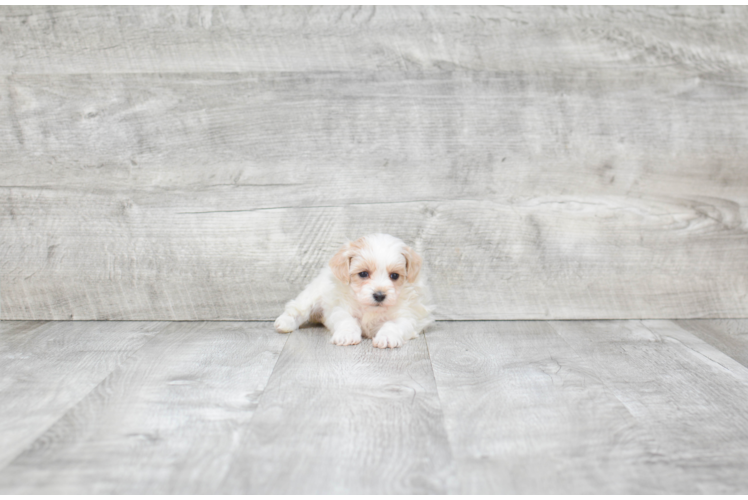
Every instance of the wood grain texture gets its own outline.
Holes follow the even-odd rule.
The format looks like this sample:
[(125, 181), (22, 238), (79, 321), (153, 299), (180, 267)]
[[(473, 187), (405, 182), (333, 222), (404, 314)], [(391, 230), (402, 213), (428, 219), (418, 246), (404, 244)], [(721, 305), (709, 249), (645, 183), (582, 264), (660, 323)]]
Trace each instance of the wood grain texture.
[(427, 254), (440, 319), (698, 318), (748, 316), (748, 169), (748, 91), (747, 8), (525, 8), (479, 7), (354, 8), (0, 7), (0, 228), (0, 319), (238, 319), (269, 320), (307, 283), (341, 243), (371, 231), (393, 232)]
[(748, 369), (668, 321), (626, 322), (513, 322), (442, 323), (426, 334), (437, 384), (463, 493), (499, 494), (504, 493), (740, 493), (748, 489), (744, 472), (748, 459), (744, 451), (748, 437), (748, 420), (745, 415), (748, 386)]
[(353, 7), (337, 6), (315, 7), (127, 7), (1, 7), (0, 12), (0, 68), (3, 74), (50, 73), (234, 72), (243, 71), (350, 71), (396, 69), (440, 70), (458, 67), (480, 70), (536, 71), (580, 71), (617, 65), (635, 68), (677, 66), (700, 74), (748, 67), (746, 24), (748, 13), (744, 7), (465, 7), (443, 6), (391, 7), (385, 6)]
[(45, 321), (0, 321), (0, 335), (2, 335), (3, 341), (5, 343), (10, 343), (12, 339), (23, 339), (23, 335), (45, 324)]
[(748, 392), (748, 369), (724, 353), (669, 321), (632, 321), (623, 323), (569, 322), (551, 322), (552, 326), (573, 348), (587, 357), (616, 398), (622, 402), (644, 431), (651, 436), (652, 452), (640, 459), (658, 473), (658, 482), (671, 492), (732, 494), (748, 492), (748, 477), (743, 473), (748, 467), (748, 414), (746, 407)]
[(344, 201), (381, 202), (463, 198), (500, 200), (558, 194), (608, 196), (697, 194), (716, 197), (746, 196), (746, 153), (741, 145), (748, 141), (748, 73), (738, 72), (693, 76), (673, 68), (652, 70), (600, 69), (587, 72), (535, 73), (448, 71), (436, 72), (292, 73), (85, 75), (12, 75), (0, 83), (6, 105), (0, 108), (0, 143), (4, 152), (0, 186), (64, 188), (87, 192), (149, 192), (188, 196), (197, 191), (209, 194), (216, 204), (202, 210), (339, 204)]
[[(747, 309), (745, 274), (747, 184), (744, 155), (735, 146), (748, 140), (748, 101), (743, 90), (724, 81), (682, 80), (653, 75), (652, 88), (631, 91), (639, 76), (620, 82), (614, 75), (528, 79), (521, 75), (456, 73), (426, 77), (396, 74), (376, 75), (107, 76), (15, 77), (9, 85), (16, 121), (6, 121), (7, 168), (0, 173), (5, 185), (0, 221), (10, 230), (1, 264), (6, 277), (1, 314), (5, 319), (272, 319), (283, 304), (298, 292), (344, 241), (372, 231), (388, 231), (415, 242), (428, 252), (441, 317), (451, 319), (686, 317), (742, 316)], [(694, 269), (704, 277), (693, 280), (681, 270)], [(691, 88), (685, 102), (678, 81)]]
[(546, 322), (439, 323), (426, 335), (461, 489), (462, 494), (558, 494), (664, 492), (669, 490), (657, 476), (658, 471), (642, 461), (654, 447), (637, 427), (637, 422), (596, 373), (585, 357), (574, 350)]
[(4, 285), (2, 308), (3, 318), (138, 319), (271, 319), (310, 281), (346, 239), (376, 231), (414, 235), (408, 239), (425, 258), (439, 318), (460, 319), (683, 317), (737, 317), (747, 311), (748, 261), (740, 258), (748, 244), (742, 213), (748, 206), (696, 197), (687, 200), (614, 198), (582, 200), (568, 197), (534, 199), (508, 204), (468, 200), (268, 209), (191, 213), (199, 198), (171, 198), (169, 207), (163, 194), (133, 196), (81, 193), (74, 199), (59, 190), (12, 190), (11, 205), (4, 205), (4, 220), (16, 229), (3, 257)]
[(444, 427), (425, 340), (422, 335), (398, 349), (378, 350), (367, 339), (357, 346), (341, 347), (329, 344), (330, 335), (324, 328), (307, 328), (293, 332), (286, 344), (246, 435), (237, 449), (230, 472), (220, 490), (235, 493), (273, 493), (316, 494), (320, 493), (401, 494), (445, 493), (451, 486), (451, 454)]
[[(270, 323), (172, 323), (103, 381), (0, 473), (0, 491), (7, 493), (130, 493), (204, 493), (217, 491), (232, 463), (232, 457), (252, 417), (269, 376), (287, 337), (274, 332)], [(29, 411), (24, 408), (15, 413), (19, 418)], [(85, 323), (69, 323), (81, 329)], [(39, 407), (44, 401), (33, 401)]]
[(61, 322), (40, 324), (36, 322), (10, 323), (2, 322), (0, 328), (0, 467), (4, 467), (52, 426), (113, 371), (126, 362), (131, 355), (145, 344), (164, 327), (164, 323), (127, 322), (123, 323), (91, 322), (81, 323)]
[(744, 319), (734, 320), (682, 320), (674, 321), (677, 325), (715, 347), (743, 365), (748, 367), (748, 320)]
[(557, 494), (746, 493), (748, 458), (748, 368), (736, 360), (736, 351), (725, 342), (717, 348), (689, 332), (740, 339), (744, 321), (624, 321), (439, 322), (399, 350), (375, 350), (368, 340), (355, 347), (332, 347), (329, 331), (307, 327), (288, 336), (274, 333), (270, 323), (0, 322), (0, 493), (74, 494), (375, 493), (548, 493)]

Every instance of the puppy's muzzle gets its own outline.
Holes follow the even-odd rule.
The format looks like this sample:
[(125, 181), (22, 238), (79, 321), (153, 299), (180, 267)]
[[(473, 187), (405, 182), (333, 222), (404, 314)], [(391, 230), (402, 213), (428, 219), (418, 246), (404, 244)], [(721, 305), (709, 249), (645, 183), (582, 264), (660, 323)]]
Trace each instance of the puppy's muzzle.
[(374, 300), (379, 303), (380, 303), (385, 300), (386, 296), (384, 293), (380, 292), (375, 292), (373, 295)]

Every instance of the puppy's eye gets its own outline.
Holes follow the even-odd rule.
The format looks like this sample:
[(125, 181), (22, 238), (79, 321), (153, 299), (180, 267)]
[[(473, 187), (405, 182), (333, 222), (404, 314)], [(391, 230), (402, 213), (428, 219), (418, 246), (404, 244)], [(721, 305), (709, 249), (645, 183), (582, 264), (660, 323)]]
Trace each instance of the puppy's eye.
[(369, 276), (369, 272), (367, 271), (363, 271), (357, 274), (362, 278), (368, 278)]
[(397, 273), (392, 273), (391, 272), (390, 277), (393, 281), (395, 281), (399, 278), (399, 274)]

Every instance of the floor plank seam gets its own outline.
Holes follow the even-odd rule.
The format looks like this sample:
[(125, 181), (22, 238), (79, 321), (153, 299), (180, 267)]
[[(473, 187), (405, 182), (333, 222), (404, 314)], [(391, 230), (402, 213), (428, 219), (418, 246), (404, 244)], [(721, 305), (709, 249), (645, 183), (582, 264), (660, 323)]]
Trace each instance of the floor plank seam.
[(246, 429), (251, 429), (257, 414), (258, 414), (266, 395), (266, 390), (270, 381), (272, 378), (279, 360), (280, 360), (291, 336), (295, 334), (299, 329), (287, 334), (282, 334), (278, 333), (278, 335), (283, 335), (285, 339), (282, 348), (278, 354), (268, 375), (263, 388), (262, 393), (258, 399), (257, 404), (252, 415), (246, 425)]
[[(728, 353), (714, 344), (703, 339), (697, 335), (680, 325), (675, 320), (671, 320), (671, 323), (677, 328), (697, 341), (707, 345), (736, 363), (748, 373), (748, 366), (736, 359)], [(695, 352), (699, 355), (704, 357), (723, 368), (726, 372), (732, 373), (731, 369), (706, 354), (698, 352), (691, 348), (691, 347), (684, 344), (684, 346), (690, 351)], [(677, 341), (679, 339), (673, 339)]]
[(456, 484), (457, 488), (456, 492), (447, 491), (446, 494), (452, 494), (462, 492), (462, 486), (459, 475), (457, 473), (457, 462), (455, 458), (454, 444), (453, 439), (446, 424), (443, 400), (439, 390), (439, 385), (437, 381), (433, 365), (433, 359), (431, 355), (428, 337), (428, 333), (424, 331), (424, 339), (431, 369), (431, 373), (433, 378), (437, 399), (441, 416), (441, 423), (445, 433), (449, 447), (449, 451), (451, 459), (452, 475), (453, 480)]
[[(615, 391), (604, 379), (604, 378), (597, 375), (599, 368), (597, 364), (592, 361), (592, 364), (595, 369), (597, 379), (602, 385), (615, 399), (621, 403), (621, 404), (631, 416), (637, 423), (639, 420), (632, 412), (628, 405), (617, 395)], [(563, 335), (558, 330), (554, 325), (552, 321), (547, 321), (548, 325), (579, 359), (585, 359)], [(641, 321), (640, 319), (635, 321)]]

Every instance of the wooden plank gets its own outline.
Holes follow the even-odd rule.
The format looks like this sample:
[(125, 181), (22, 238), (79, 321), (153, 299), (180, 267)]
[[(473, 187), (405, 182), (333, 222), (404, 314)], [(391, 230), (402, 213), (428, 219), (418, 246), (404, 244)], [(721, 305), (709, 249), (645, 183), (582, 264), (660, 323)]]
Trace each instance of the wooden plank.
[(179, 7), (109, 6), (46, 7), (4, 6), (0, 10), (0, 32), (4, 38), (0, 51), (0, 68), (3, 74), (42, 73), (194, 72), (375, 70), (394, 69), (444, 70), (456, 67), (513, 71), (581, 71), (614, 65), (661, 68), (674, 65), (704, 74), (748, 65), (745, 48), (748, 42), (744, 28), (748, 15), (744, 7), (572, 7), (554, 8), (485, 6), (479, 7), (433, 6), (399, 7), (378, 6), (274, 7)]
[(748, 78), (742, 70), (698, 79), (677, 69), (644, 71), (601, 69), (592, 72), (536, 73), (450, 71), (437, 73), (388, 71), (362, 73), (75, 75), (14, 75), (0, 82), (0, 90), (8, 105), (0, 108), (0, 145), (3, 151), (0, 186), (60, 188), (102, 193), (140, 191), (190, 197), (196, 190), (209, 193), (211, 204), (194, 210), (213, 210), (367, 202), (458, 199), (494, 200), (504, 203), (545, 195), (654, 196), (746, 197), (746, 153), (739, 145), (748, 142)]
[(229, 493), (315, 494), (319, 493), (402, 494), (445, 493), (451, 486), (451, 454), (444, 428), (426, 344), (422, 335), (397, 349), (378, 350), (367, 340), (356, 346), (337, 347), (329, 344), (330, 334), (322, 328), (309, 328), (294, 332), (286, 344), (255, 415), (234, 457), (230, 471), (220, 489)]
[(656, 448), (624, 406), (607, 387), (584, 357), (579, 355), (546, 322), (439, 322), (426, 335), (445, 422), (452, 447), (462, 494), (558, 494), (668, 492), (667, 486), (659, 482), (657, 466), (653, 468), (640, 460)]
[(748, 260), (742, 258), (748, 248), (746, 204), (703, 198), (617, 198), (547, 197), (511, 203), (459, 200), (440, 202), (390, 203), (191, 213), (205, 198), (142, 193), (136, 196), (13, 189), (8, 201), (0, 203), (2, 222), (9, 230), (0, 264), (4, 277), (2, 319), (239, 319), (270, 320), (311, 280), (345, 240), (380, 230), (401, 236), (423, 254), (440, 319), (741, 317), (748, 314)]
[(0, 433), (0, 468), (9, 463), (90, 392), (95, 387), (163, 328), (163, 323), (128, 322), (124, 323), (92, 322), (81, 323), (65, 322), (38, 324), (34, 322), (13, 325), (6, 330), (7, 322), (0, 324)]
[(555, 330), (574, 348), (594, 365), (600, 377), (642, 427), (654, 438), (656, 445), (651, 454), (641, 457), (644, 463), (660, 470), (657, 481), (671, 492), (707, 494), (744, 493), (748, 490), (748, 456), (745, 451), (748, 445), (748, 368), (670, 321), (631, 321), (618, 323), (570, 322), (551, 322)]
[(427, 335), (438, 391), (463, 493), (501, 494), (506, 493), (628, 494), (655, 493), (745, 493), (748, 483), (744, 473), (748, 460), (744, 452), (748, 436), (748, 420), (745, 415), (748, 386), (748, 370), (669, 322), (552, 322), (513, 322), (439, 323)]
[(731, 319), (727, 320), (679, 320), (675, 322), (677, 325), (715, 347), (727, 355), (745, 366), (748, 366), (748, 320), (742, 319)]
[[(270, 374), (287, 337), (276, 333), (268, 323), (173, 323), (102, 382), (0, 473), (0, 491), (7, 493), (192, 493), (215, 492), (221, 485), (245, 429), (251, 420)], [(78, 329), (65, 332), (70, 337), (85, 328), (86, 323), (71, 323)]]

